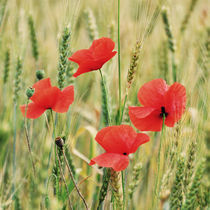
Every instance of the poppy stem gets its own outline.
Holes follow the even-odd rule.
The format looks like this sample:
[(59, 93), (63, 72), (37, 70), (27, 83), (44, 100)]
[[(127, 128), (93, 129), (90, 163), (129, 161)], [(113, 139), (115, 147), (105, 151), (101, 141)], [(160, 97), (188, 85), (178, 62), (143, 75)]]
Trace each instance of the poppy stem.
[(123, 123), (122, 122), (124, 112), (125, 106), (127, 99), (128, 93), (126, 92), (125, 98), (123, 104), (122, 111), (121, 112), (119, 124)]
[[(122, 115), (121, 110), (121, 69), (120, 54), (120, 0), (118, 0), (118, 69), (119, 85), (119, 117), (118, 119), (122, 119), (121, 118), (121, 113)], [(119, 124), (119, 120), (118, 120), (118, 124)]]
[(32, 152), (30, 144), (28, 131), (27, 126), (27, 120), (26, 116), (28, 107), (29, 99), (27, 99), (26, 107), (25, 111), (24, 122), (24, 126), (26, 138), (28, 149), (30, 156), (33, 169), (34, 175), (34, 177), (36, 173), (35, 166), (32, 155)]
[(86, 209), (88, 210), (88, 206), (85, 199), (84, 198), (79, 189), (75, 180), (74, 181), (74, 177), (71, 169), (68, 163), (68, 161), (65, 154), (64, 150), (62, 148), (62, 152), (63, 154), (64, 160), (68, 169), (69, 173), (75, 187), (78, 194), (82, 200), (84, 204)]
[(160, 160), (161, 152), (162, 144), (162, 140), (164, 135), (165, 121), (165, 114), (163, 114), (163, 118), (162, 127), (161, 131), (160, 144), (158, 152), (158, 161), (157, 159), (158, 168), (156, 180), (155, 185), (155, 197), (153, 205), (153, 207), (156, 206), (157, 199), (159, 198), (159, 191), (161, 179), (159, 182), (160, 174)]

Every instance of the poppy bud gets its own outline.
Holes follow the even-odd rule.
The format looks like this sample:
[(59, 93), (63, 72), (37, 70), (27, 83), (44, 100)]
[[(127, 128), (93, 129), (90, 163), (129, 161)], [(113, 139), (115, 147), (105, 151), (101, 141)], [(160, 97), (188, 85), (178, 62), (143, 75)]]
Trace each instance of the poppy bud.
[(56, 145), (61, 149), (63, 149), (64, 143), (64, 141), (61, 137), (57, 137), (55, 140)]
[(36, 72), (36, 76), (38, 80), (39, 80), (43, 79), (45, 75), (45, 71), (43, 70), (37, 70)]
[(29, 88), (28, 87), (26, 91), (26, 95), (29, 99), (30, 98), (33, 96), (35, 90), (31, 87), (30, 87)]

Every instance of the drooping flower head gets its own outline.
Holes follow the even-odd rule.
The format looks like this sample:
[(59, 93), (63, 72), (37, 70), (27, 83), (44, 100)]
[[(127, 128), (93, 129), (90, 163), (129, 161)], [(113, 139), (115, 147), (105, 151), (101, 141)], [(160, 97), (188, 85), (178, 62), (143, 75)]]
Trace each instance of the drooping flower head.
[(76, 77), (84, 73), (100, 69), (104, 64), (105, 63), (111, 59), (117, 52), (115, 51), (113, 51), (115, 46), (115, 43), (109, 38), (102, 37), (102, 38), (93, 41), (93, 42), (90, 48), (88, 49), (84, 49), (76, 51), (70, 58), (69, 56), (69, 60), (74, 62), (78, 64), (79, 66), (78, 70), (77, 71), (73, 76)]
[[(67, 112), (74, 99), (74, 88), (73, 86), (69, 86), (65, 88), (61, 91), (58, 87), (52, 86), (51, 85), (50, 78), (46, 78), (46, 79), (41, 80), (34, 84), (33, 87), (35, 91), (31, 98), (30, 99), (32, 102), (28, 104), (26, 116), (28, 118), (34, 119), (40, 117), (47, 109), (51, 109), (56, 112), (61, 113)], [(21, 105), (20, 108), (23, 115), (25, 117), (25, 113), (26, 105)]]
[(129, 107), (129, 113), (130, 119), (136, 128), (142, 131), (160, 131), (162, 127), (163, 121), (163, 116), (165, 116), (165, 122), (164, 120), (165, 125), (169, 127), (173, 127), (175, 123), (179, 121), (181, 117), (185, 110), (186, 102), (186, 90), (184, 86), (176, 82), (170, 86), (166, 84), (165, 80), (161, 79), (155, 79), (143, 85), (140, 89), (138, 93), (138, 98), (143, 107)]
[(98, 164), (99, 166), (112, 168), (116, 171), (120, 171), (126, 169), (129, 163), (129, 159), (128, 155), (131, 153), (135, 153), (139, 146), (149, 141), (149, 136), (145, 134), (141, 133), (136, 133), (132, 127), (127, 125), (121, 125), (117, 126), (111, 126), (104, 128), (98, 132), (95, 138), (96, 141), (102, 146), (105, 151), (106, 152), (92, 159), (89, 164), (90, 165)]

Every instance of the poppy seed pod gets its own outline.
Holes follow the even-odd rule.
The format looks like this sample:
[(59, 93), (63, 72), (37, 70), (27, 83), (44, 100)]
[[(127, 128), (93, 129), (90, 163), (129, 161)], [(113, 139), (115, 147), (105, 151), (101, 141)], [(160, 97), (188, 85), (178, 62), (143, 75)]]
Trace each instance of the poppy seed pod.
[(57, 146), (61, 149), (63, 149), (64, 144), (64, 140), (60, 137), (56, 137), (55, 142)]
[(28, 89), (27, 87), (26, 94), (27, 98), (28, 96), (28, 99), (33, 96), (35, 90), (31, 87), (29, 87)]
[(43, 79), (45, 75), (45, 71), (43, 70), (37, 70), (36, 73), (36, 78), (39, 80)]

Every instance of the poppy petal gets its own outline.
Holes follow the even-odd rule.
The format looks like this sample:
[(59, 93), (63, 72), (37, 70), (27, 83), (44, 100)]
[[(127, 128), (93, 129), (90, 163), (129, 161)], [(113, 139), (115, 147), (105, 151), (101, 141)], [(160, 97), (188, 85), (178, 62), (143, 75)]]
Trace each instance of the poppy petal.
[[(130, 119), (134, 126), (141, 131), (160, 131), (162, 127), (162, 119), (158, 110), (155, 110), (149, 114), (146, 112), (147, 113), (146, 117), (142, 117), (143, 115), (137, 108), (133, 109), (132, 107), (129, 107), (129, 113)], [(143, 107), (138, 107), (141, 108), (145, 108)]]
[[(46, 110), (42, 107), (38, 106), (34, 103), (29, 103), (27, 109), (26, 117), (30, 119), (35, 119), (41, 116), (45, 111)], [(21, 111), (23, 116), (25, 117), (26, 105), (21, 105), (20, 108)]]
[(44, 91), (42, 90), (47, 89), (51, 87), (51, 83), (50, 78), (45, 78), (47, 79), (43, 79), (37, 82), (33, 85), (33, 87), (35, 90), (35, 91), (34, 95), (41, 91)]
[(150, 107), (160, 107), (163, 105), (164, 101), (164, 96), (168, 89), (168, 85), (166, 84), (165, 80), (161, 79), (156, 79), (149, 82), (148, 82), (141, 87), (138, 93), (138, 98), (140, 102), (143, 106)]
[(127, 168), (127, 167), (129, 163), (129, 159), (127, 155), (124, 155), (112, 153), (104, 153), (92, 159), (91, 160), (89, 164), (90, 165), (98, 164), (99, 166), (104, 167), (108, 167), (112, 168), (116, 171), (121, 171)]
[(178, 83), (173, 83), (175, 84), (171, 85), (165, 96), (166, 111), (168, 112), (168, 116), (166, 117), (165, 124), (170, 127), (173, 127), (175, 123), (181, 119), (181, 117), (185, 110), (186, 106), (186, 90), (184, 86)]
[(75, 77), (79, 76), (81, 74), (92, 71), (91, 69), (87, 68), (87, 66), (85, 65), (80, 65), (78, 69), (77, 70), (73, 75)]
[(133, 106), (129, 107), (129, 113), (131, 112), (137, 116), (139, 118), (144, 118), (151, 114), (155, 109), (156, 108), (146, 107), (138, 107)]
[(81, 49), (83, 50), (79, 50), (75, 52), (72, 56), (68, 58), (69, 60), (74, 62), (80, 65), (80, 64), (85, 62), (89, 60), (90, 60), (94, 59), (92, 57), (91, 51), (90, 53), (89, 49)]
[(150, 139), (148, 135), (143, 133), (138, 133), (136, 138), (130, 150), (130, 153), (135, 153), (139, 146), (149, 141)]
[(59, 88), (55, 87), (51, 87), (51, 88), (44, 89), (40, 92), (34, 94), (30, 99), (39, 106), (44, 108), (47, 109), (54, 107), (54, 106), (56, 102), (58, 97), (60, 96), (61, 92)]
[(113, 50), (115, 46), (115, 44), (112, 40), (112, 39), (106, 37), (102, 37), (102, 38), (95, 40), (93, 42), (90, 48), (89, 49), (92, 53), (93, 57), (96, 58), (104, 57), (106, 54), (110, 54)]
[(74, 88), (73, 86), (69, 86), (65, 88), (64, 88), (57, 99), (57, 100), (56, 104), (51, 108), (56, 112), (61, 113), (67, 112), (69, 108), (70, 104), (72, 104), (72, 103), (74, 99)]
[(135, 141), (137, 134), (131, 126), (125, 125), (122, 125), (118, 126), (112, 126), (104, 128), (100, 131), (98, 133), (95, 138), (98, 143), (104, 148), (106, 152), (113, 153), (117, 153), (121, 154), (125, 153), (128, 154), (130, 153), (130, 149), (132, 146), (134, 141)]

